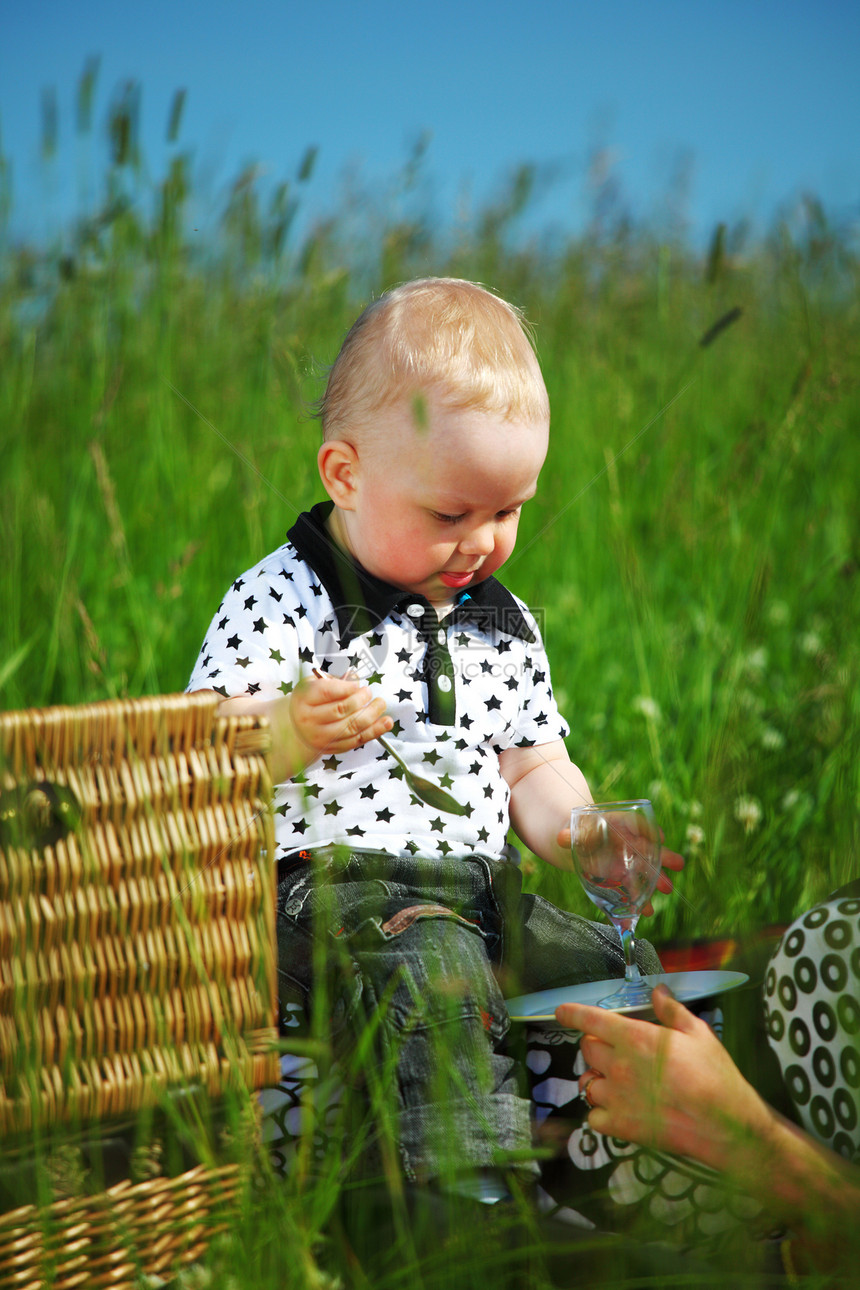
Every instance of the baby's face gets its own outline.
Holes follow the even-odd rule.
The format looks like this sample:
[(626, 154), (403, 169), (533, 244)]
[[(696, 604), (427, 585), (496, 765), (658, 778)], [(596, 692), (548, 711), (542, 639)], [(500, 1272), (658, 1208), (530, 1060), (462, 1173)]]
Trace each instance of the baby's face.
[(337, 511), (339, 535), (362, 566), (389, 583), (420, 594), (441, 606), (500, 569), (514, 548), (522, 505), (534, 495), (548, 445), (547, 421), (508, 421), (488, 411), (446, 409), (431, 397), (426, 405), (426, 426), (416, 427), (414, 411), (406, 402), (380, 414), (370, 437), (360, 448), (354, 509)]

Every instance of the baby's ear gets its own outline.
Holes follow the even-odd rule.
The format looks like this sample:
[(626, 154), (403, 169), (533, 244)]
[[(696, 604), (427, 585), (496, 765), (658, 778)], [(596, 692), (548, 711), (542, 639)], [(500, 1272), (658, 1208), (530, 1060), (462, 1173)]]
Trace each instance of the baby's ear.
[(318, 467), (322, 482), (328, 494), (337, 507), (346, 510), (354, 509), (357, 478), (358, 455), (354, 446), (343, 440), (332, 440), (323, 442), (318, 453)]

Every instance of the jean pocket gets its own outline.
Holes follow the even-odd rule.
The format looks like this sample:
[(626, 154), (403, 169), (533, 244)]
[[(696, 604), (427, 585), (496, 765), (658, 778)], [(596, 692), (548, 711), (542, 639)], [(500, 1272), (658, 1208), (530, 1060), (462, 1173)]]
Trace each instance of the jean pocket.
[(409, 906), (383, 921), (377, 917), (367, 919), (348, 937), (350, 949), (368, 989), (365, 1001), (384, 1008), (385, 1023), (414, 1032), (470, 1020), (497, 1042), (507, 1031), (510, 1022), (489, 958), (485, 937), (478, 923), (456, 913), (445, 906), (425, 903)]

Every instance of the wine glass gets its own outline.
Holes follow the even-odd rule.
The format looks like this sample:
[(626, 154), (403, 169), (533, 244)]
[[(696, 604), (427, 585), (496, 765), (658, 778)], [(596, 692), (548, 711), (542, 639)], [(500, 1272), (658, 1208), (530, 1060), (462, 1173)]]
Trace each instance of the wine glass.
[(599, 1006), (612, 1009), (650, 1003), (650, 989), (642, 979), (634, 957), (634, 932), (639, 916), (655, 889), (660, 871), (660, 833), (650, 800), (641, 799), (576, 807), (571, 811), (571, 849), (575, 868), (591, 901), (607, 914), (619, 934), (625, 958), (625, 978), (620, 989), (599, 1002)]

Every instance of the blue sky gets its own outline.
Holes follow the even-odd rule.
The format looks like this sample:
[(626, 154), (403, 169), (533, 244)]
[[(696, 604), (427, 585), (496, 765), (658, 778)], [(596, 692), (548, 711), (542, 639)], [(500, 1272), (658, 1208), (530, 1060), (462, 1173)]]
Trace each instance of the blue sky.
[[(589, 157), (602, 148), (621, 192), (635, 217), (656, 218), (665, 207), (668, 192), (681, 192), (693, 236), (705, 237), (718, 220), (752, 219), (761, 228), (777, 210), (813, 190), (839, 218), (860, 215), (860, 7), (855, 0), (554, 0), (436, 0), (420, 5), (408, 0), (151, 0), (140, 6), (97, 0), (0, 0), (0, 132), (13, 177), (13, 228), (43, 236), (84, 204), (81, 175), (93, 182), (103, 174), (105, 117), (118, 86), (131, 79), (142, 85), (142, 141), (150, 173), (164, 174), (166, 122), (174, 90), (186, 88), (187, 99), (179, 146), (192, 154), (196, 187), (215, 207), (242, 164), (257, 161), (268, 181), (293, 180), (307, 146), (319, 146), (319, 161), (303, 202), (309, 217), (334, 201), (348, 172), (379, 195), (387, 193), (416, 139), (427, 131), (426, 180), (441, 221), (497, 195), (515, 164), (533, 161), (554, 177), (530, 219), (564, 230), (580, 227), (588, 209)], [(74, 131), (75, 86), (91, 56), (100, 58), (90, 162)], [(60, 130), (58, 159), (47, 173), (39, 160), (41, 95), (48, 85), (57, 90)]]

